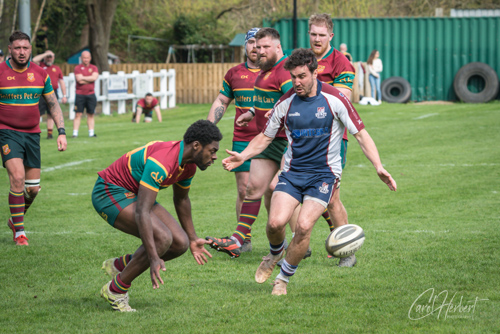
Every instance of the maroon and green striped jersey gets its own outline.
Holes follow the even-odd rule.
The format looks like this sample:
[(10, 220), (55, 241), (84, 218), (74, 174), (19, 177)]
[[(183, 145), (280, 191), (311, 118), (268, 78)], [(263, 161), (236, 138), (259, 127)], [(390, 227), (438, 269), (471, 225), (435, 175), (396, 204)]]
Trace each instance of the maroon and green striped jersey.
[(9, 60), (0, 64), (0, 129), (4, 129), (15, 130), (20, 132), (37, 133), (41, 132), (39, 125), (40, 121), (40, 115), (38, 106), (39, 100), (43, 95), (47, 96), (54, 93), (50, 78), (46, 72), (39, 66), (29, 61), (26, 69), (19, 71), (12, 68)]
[(156, 192), (166, 188), (173, 184), (177, 184), (183, 188), (189, 188), (196, 171), (196, 165), (192, 163), (181, 166), (184, 145), (184, 141), (172, 141), (168, 142), (154, 141), (127, 153), (114, 162), (107, 168), (97, 174), (107, 182), (124, 188), (136, 194), (138, 193), (139, 185), (142, 185)]
[[(345, 88), (352, 91), (352, 88), (355, 75), (355, 69), (344, 54), (332, 47), (328, 53), (320, 60), (318, 62), (318, 79), (337, 88)], [(343, 139), (347, 140), (347, 130), (343, 134)]]
[[(261, 133), (265, 128), (268, 119), (263, 116), (272, 109), (279, 99), (293, 87), (291, 80), (290, 73), (284, 69), (284, 64), (286, 60), (286, 56), (284, 56), (269, 70), (264, 72), (260, 72), (255, 82), (254, 91), (254, 100), (255, 116), (257, 123), (257, 128)], [(284, 130), (281, 130), (275, 138), (286, 138)]]
[(236, 121), (240, 115), (246, 113), (254, 104), (253, 100), (254, 96), (254, 83), (261, 69), (249, 69), (246, 63), (242, 63), (230, 69), (224, 77), (222, 89), (221, 88), (220, 93), (231, 99), (234, 99), (235, 103), (236, 111), (234, 123), (233, 141), (251, 141), (259, 132), (257, 129), (256, 121), (254, 119), (248, 123), (248, 126), (243, 127), (236, 125)]

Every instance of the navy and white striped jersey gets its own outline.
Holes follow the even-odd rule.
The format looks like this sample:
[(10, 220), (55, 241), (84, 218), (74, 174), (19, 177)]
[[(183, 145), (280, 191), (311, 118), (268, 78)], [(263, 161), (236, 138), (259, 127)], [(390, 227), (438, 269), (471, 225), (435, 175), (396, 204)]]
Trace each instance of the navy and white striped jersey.
[(275, 137), (279, 130), (284, 126), (287, 135), (289, 146), (285, 156), (285, 165), (283, 170), (306, 173), (332, 173), (340, 177), (342, 172), (340, 152), (342, 139), (345, 127), (353, 135), (357, 133), (364, 128), (364, 124), (348, 98), (337, 89), (317, 80), (317, 95), (313, 97), (303, 98), (296, 95), (293, 89), (287, 92), (275, 105), (263, 132), (267, 137)]

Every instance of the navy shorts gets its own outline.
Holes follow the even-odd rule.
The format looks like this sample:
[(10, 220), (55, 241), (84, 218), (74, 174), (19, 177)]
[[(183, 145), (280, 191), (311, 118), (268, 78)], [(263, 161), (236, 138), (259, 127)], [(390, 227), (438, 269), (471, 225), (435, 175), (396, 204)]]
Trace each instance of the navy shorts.
[(302, 203), (306, 200), (313, 200), (321, 204), (326, 208), (337, 186), (339, 179), (338, 177), (331, 173), (315, 173), (311, 174), (287, 171), (280, 174), (279, 179), (274, 191), (281, 191), (290, 195)]

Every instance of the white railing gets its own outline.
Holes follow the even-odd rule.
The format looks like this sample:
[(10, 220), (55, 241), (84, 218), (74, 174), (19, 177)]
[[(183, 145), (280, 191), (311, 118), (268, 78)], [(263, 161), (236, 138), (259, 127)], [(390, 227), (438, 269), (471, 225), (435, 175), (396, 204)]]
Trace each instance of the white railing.
[[(159, 99), (161, 109), (173, 108), (176, 104), (175, 85), (175, 69), (167, 70), (163, 69), (156, 73), (151, 70), (146, 71), (146, 73), (139, 73), (139, 71), (134, 71), (128, 75), (121, 71), (116, 74), (111, 74), (108, 72), (103, 72), (95, 82), (95, 94), (98, 102), (102, 102), (102, 113), (110, 116), (111, 112), (110, 101), (118, 101), (118, 113), (123, 115), (126, 111), (126, 101), (131, 99), (134, 107), (139, 99), (144, 97), (148, 92)], [(67, 88), (69, 108), (69, 118), (73, 120), (75, 115), (74, 111), (76, 91), (76, 82), (74, 72), (63, 78)], [(154, 91), (154, 78), (160, 78), (160, 86), (159, 91)], [(128, 94), (128, 79), (132, 79), (132, 94)]]

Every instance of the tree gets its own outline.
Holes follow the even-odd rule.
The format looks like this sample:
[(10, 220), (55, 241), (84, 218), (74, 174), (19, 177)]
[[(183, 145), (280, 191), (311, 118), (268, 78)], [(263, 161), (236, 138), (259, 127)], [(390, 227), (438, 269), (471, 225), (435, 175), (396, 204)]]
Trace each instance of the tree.
[(118, 4), (118, 0), (88, 0), (86, 9), (89, 25), (89, 45), (92, 56), (93, 63), (99, 68), (100, 72), (105, 71), (109, 71), (108, 57), (107, 57), (109, 46), (110, 34), (114, 15)]

